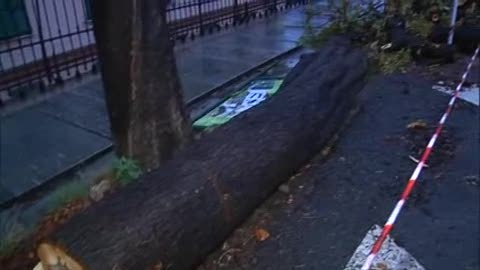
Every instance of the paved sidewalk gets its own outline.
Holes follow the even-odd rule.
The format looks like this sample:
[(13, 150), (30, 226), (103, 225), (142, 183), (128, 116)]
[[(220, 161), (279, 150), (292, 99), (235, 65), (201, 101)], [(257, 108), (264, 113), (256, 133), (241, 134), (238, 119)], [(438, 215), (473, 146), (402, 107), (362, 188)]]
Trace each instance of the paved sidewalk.
[[(104, 102), (102, 85), (98, 77), (93, 77), (67, 89), (45, 101), (0, 118), (0, 204), (24, 193), (48, 181), (50, 178), (107, 147), (111, 144), (108, 119)], [(218, 85), (266, 60), (296, 47), (303, 33), (304, 14), (302, 8), (290, 11), (265, 20), (254, 21), (249, 24), (201, 38), (191, 42), (177, 45), (175, 49), (179, 71), (186, 101)], [(325, 21), (318, 20), (314, 24), (321, 25)]]

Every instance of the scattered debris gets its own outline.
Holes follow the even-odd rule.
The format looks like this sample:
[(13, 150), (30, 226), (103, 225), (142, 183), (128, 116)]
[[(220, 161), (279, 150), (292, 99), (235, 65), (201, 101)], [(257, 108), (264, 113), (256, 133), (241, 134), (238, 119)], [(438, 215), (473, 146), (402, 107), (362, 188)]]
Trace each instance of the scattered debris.
[(464, 179), (467, 183), (471, 185), (478, 186), (479, 184), (479, 176), (477, 175), (472, 175), (464, 177)]
[(330, 148), (332, 147), (327, 147), (329, 146), (325, 147), (321, 152), (321, 155), (325, 157), (329, 155), (330, 154), (332, 149)]
[(287, 204), (292, 204), (293, 202), (293, 197), (294, 196), (290, 195), (287, 201)]
[(434, 179), (438, 180), (439, 179), (443, 176), (443, 173), (441, 172), (437, 174), (435, 174)]
[(417, 120), (407, 125), (407, 128), (410, 129), (424, 129), (428, 127), (428, 123), (427, 125), (426, 121), (422, 120)]
[(235, 248), (231, 248), (222, 253), (222, 254), (218, 259), (216, 263), (221, 267), (228, 265), (228, 264), (232, 259), (234, 255), (234, 253), (242, 251), (240, 250), (242, 249)]
[[(414, 157), (410, 155), (409, 156), (410, 160), (411, 160), (418, 164), (420, 161)], [(423, 164), (424, 169), (425, 168), (427, 168), (430, 166), (427, 164)]]
[[(406, 145), (409, 150), (409, 158), (416, 163), (420, 162), (415, 157), (421, 156), (425, 150), (425, 148), (429, 142), (431, 137), (435, 130), (435, 127), (428, 127), (424, 128), (415, 128), (409, 129), (406, 135), (400, 137), (406, 144)], [(435, 149), (431, 154), (428, 161), (428, 167), (434, 167), (448, 160), (454, 156), (455, 151), (455, 147), (454, 140), (451, 135), (450, 127), (445, 127), (442, 131), (441, 135), (437, 138)]]
[(283, 193), (288, 194), (290, 193), (290, 189), (288, 184), (283, 184), (279, 186), (278, 190)]

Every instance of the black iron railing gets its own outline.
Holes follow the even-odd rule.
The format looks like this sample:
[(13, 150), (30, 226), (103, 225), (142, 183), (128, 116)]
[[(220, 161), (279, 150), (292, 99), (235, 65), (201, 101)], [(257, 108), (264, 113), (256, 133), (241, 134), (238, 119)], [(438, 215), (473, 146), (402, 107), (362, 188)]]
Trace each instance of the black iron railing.
[[(90, 0), (9, 0), (0, 2), (0, 104), (6, 99), (18, 96), (22, 98), (32, 89), (43, 91), (52, 86), (58, 85), (71, 78), (79, 78), (85, 73), (97, 71), (97, 57), (91, 19)], [(296, 5), (305, 4), (308, 0), (170, 0), (167, 10), (167, 20), (169, 24), (171, 39), (176, 42), (181, 42), (236, 25), (246, 23), (256, 18), (269, 16), (277, 12)]]

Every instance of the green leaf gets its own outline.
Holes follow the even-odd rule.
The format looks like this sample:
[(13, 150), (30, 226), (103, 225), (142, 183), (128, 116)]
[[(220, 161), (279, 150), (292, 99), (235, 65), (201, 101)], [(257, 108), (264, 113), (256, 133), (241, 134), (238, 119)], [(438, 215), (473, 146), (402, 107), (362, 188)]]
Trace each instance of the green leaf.
[(115, 177), (119, 182), (122, 185), (126, 185), (133, 182), (139, 178), (142, 174), (142, 170), (138, 162), (132, 159), (126, 158), (127, 157), (122, 157), (116, 161), (113, 168), (114, 170)]

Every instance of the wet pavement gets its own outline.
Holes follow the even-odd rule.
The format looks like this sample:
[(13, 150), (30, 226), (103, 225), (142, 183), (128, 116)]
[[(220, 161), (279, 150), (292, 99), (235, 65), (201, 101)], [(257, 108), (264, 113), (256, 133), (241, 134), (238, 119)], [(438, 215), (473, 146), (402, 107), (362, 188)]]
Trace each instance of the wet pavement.
[[(409, 146), (407, 124), (422, 118), (433, 129), (446, 108), (450, 96), (431, 89), (433, 81), (427, 81), (414, 75), (395, 75), (372, 79), (364, 91), (363, 108), (343, 133), (328, 157), (320, 156), (315, 159), (285, 185), (254, 213), (250, 220), (238, 229), (222, 247), (206, 261), (200, 270), (221, 269), (276, 269), (343, 269), (369, 229), (375, 224), (383, 225), (394, 206), (416, 164), (408, 156), (412, 154)], [(398, 245), (406, 249), (425, 269), (446, 270), (471, 270), (479, 268), (479, 188), (479, 108), (460, 100), (447, 122), (445, 131), (440, 140), (433, 151), (433, 157), (441, 161), (424, 170), (411, 197), (399, 218), (392, 235)], [(269, 238), (263, 241), (255, 240), (255, 231), (260, 228), (269, 232)], [(425, 146), (431, 133), (429, 128), (426, 139), (419, 143)], [(437, 150), (449, 148), (452, 153)], [(453, 142), (454, 147), (448, 146), (444, 142)]]
[[(89, 78), (83, 82), (65, 86), (60, 93), (39, 103), (1, 117), (0, 122), (0, 204), (29, 190), (40, 185), (52, 177), (97, 152), (110, 146), (110, 135), (108, 119), (106, 111), (102, 85), (99, 78)], [(267, 60), (296, 47), (303, 33), (304, 11), (302, 7), (265, 19), (251, 22), (247, 25), (243, 25), (177, 45), (175, 50), (180, 77), (183, 85), (184, 95), (187, 102), (198, 95)], [(322, 19), (317, 19), (313, 24), (319, 26), (326, 22)]]

